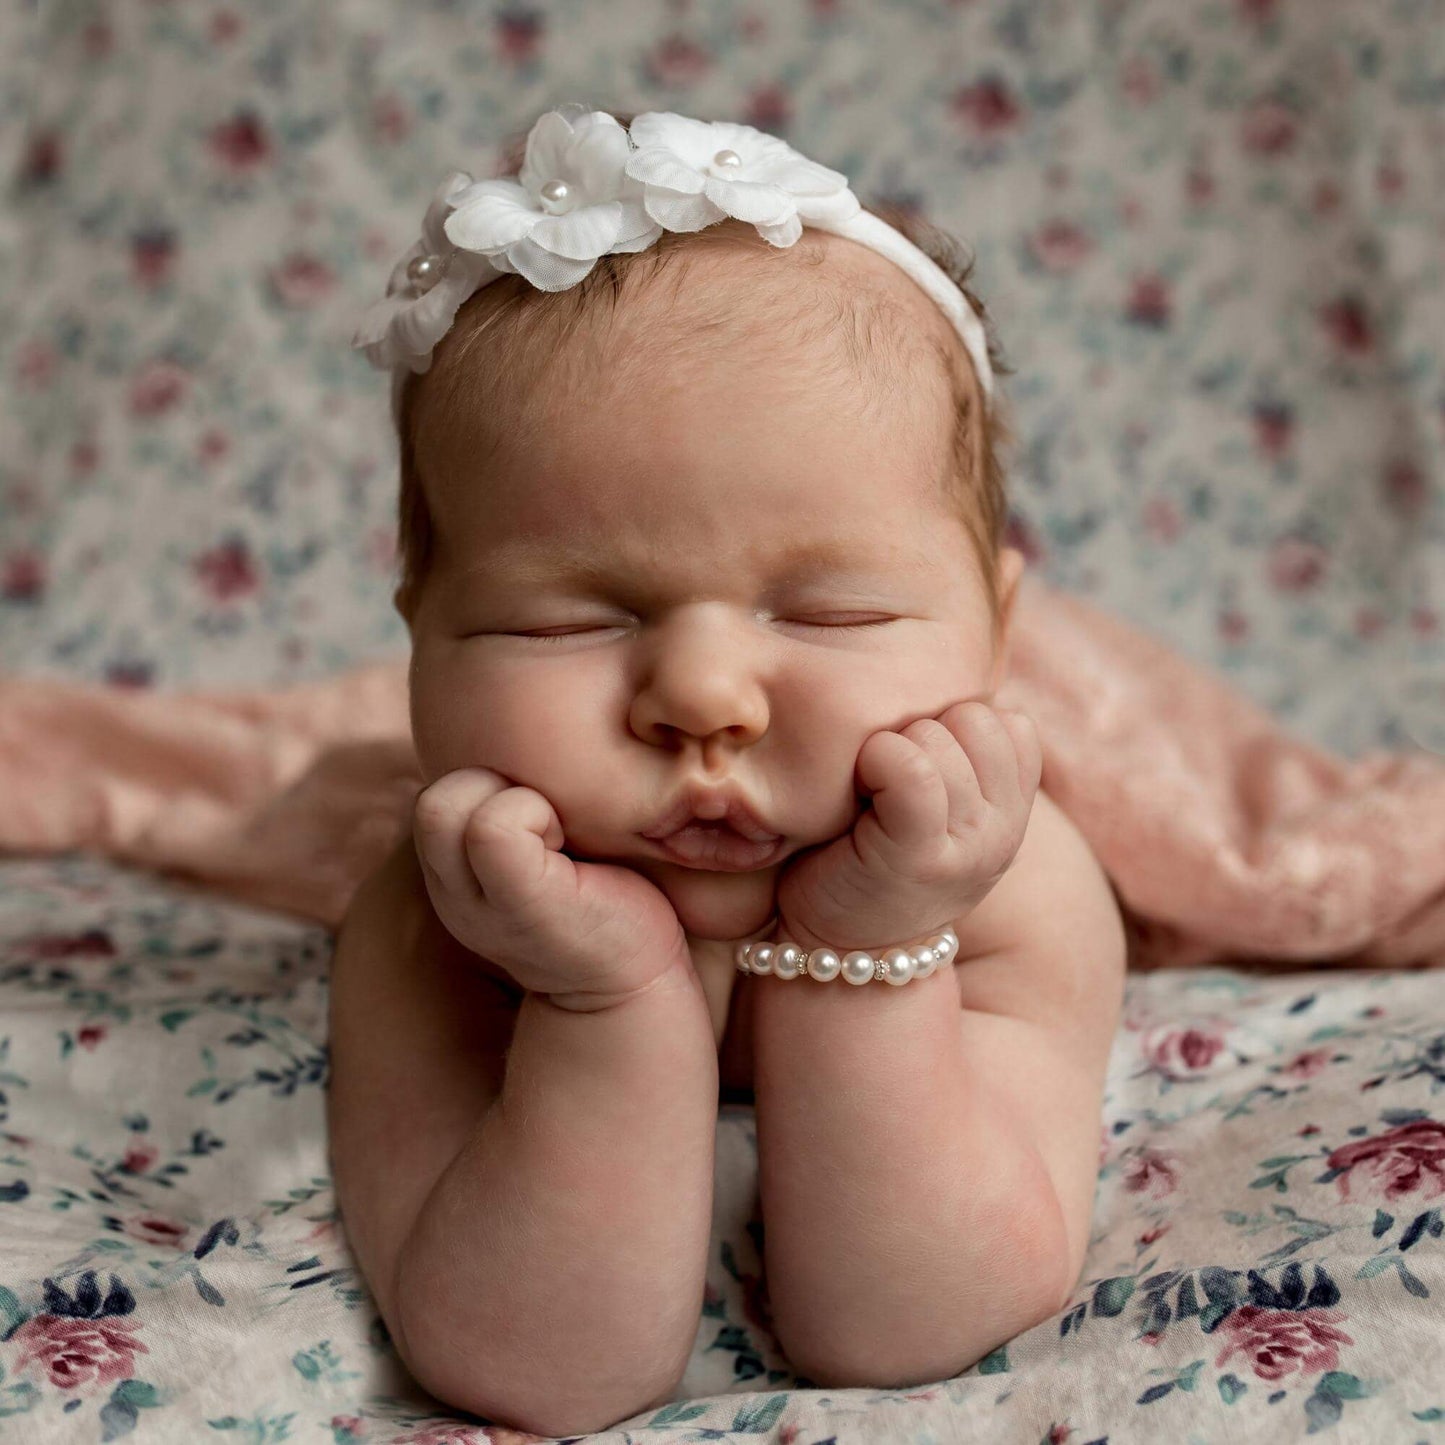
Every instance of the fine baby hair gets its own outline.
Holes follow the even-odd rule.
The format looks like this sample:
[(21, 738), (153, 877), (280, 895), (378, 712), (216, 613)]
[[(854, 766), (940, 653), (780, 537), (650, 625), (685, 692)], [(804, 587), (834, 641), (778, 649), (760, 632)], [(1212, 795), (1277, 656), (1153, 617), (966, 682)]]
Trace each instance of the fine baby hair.
[[(398, 611), (409, 621), (432, 552), (432, 516), (417, 465), (418, 406), (424, 390), (438, 390), (449, 400), (477, 395), (453, 377), (481, 340), (500, 347), (520, 327), (554, 326), (560, 343), (594, 307), (619, 304), (625, 279), (645, 260), (649, 279), (704, 244), (749, 245), (762, 253), (794, 247), (806, 226), (845, 236), (894, 261), (936, 302), (961, 342), (977, 382), (978, 401), (956, 347), (939, 348), (954, 400), (953, 458), (945, 484), (984, 575), (996, 634), (1002, 623), (995, 577), (1006, 507), (1002, 451), (1011, 440), (994, 380), (1010, 369), (988, 331), (985, 308), (966, 284), (972, 269), (951, 237), (898, 206), (863, 206), (842, 174), (810, 160), (773, 135), (733, 122), (707, 122), (667, 112), (617, 116), (574, 103), (541, 114), (508, 175), (475, 181), (464, 171), (450, 171), (433, 193), (417, 240), (394, 262), (384, 297), (365, 310), (351, 342), (376, 368), (391, 371), (391, 407), (400, 459)], [(889, 330), (876, 298), (851, 293), (838, 321), (871, 346)]]

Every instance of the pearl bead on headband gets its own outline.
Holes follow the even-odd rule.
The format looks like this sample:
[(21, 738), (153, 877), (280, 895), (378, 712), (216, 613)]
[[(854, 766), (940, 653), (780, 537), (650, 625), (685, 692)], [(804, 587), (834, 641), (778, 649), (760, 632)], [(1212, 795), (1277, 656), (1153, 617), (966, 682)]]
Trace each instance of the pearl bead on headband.
[(546, 112), (535, 122), (526, 140), (525, 158), (514, 176), (474, 181), (468, 173), (452, 170), (438, 186), (424, 218), (421, 237), (394, 264), (384, 297), (364, 312), (351, 342), (375, 367), (393, 371), (393, 406), (406, 372), (426, 373), (436, 346), (468, 296), (505, 274), (520, 274), (542, 291), (564, 291), (584, 279), (602, 255), (645, 250), (666, 231), (697, 231), (730, 217), (751, 223), (773, 246), (792, 246), (805, 225), (853, 239), (895, 262), (937, 303), (955, 327), (972, 361), (986, 401), (993, 399), (994, 380), (982, 321), (962, 291), (935, 262), (891, 225), (862, 208), (842, 174), (808, 159), (777, 137), (740, 123), (702, 121), (666, 111), (639, 114), (627, 129), (611, 114), (574, 103)]

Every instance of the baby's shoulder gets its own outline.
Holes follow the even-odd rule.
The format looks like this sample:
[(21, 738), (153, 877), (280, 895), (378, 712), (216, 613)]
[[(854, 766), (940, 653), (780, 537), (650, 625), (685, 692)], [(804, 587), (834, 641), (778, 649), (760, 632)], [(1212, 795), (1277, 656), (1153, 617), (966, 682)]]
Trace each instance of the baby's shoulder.
[(963, 1007), (970, 1007), (970, 993), (978, 992), (974, 1004), (982, 1009), (1063, 1024), (1097, 1008), (1106, 1015), (1116, 1008), (1126, 963), (1126, 936), (1117, 898), (1108, 876), (1085, 837), (1066, 813), (1041, 789), (1036, 793), (1024, 839), (1009, 870), (957, 929), (960, 942), (958, 970)]

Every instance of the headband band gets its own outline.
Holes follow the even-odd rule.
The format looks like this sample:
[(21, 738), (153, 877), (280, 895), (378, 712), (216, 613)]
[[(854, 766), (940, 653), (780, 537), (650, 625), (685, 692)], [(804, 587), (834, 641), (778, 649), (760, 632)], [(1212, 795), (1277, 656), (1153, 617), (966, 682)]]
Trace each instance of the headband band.
[(805, 225), (850, 238), (895, 262), (938, 304), (958, 332), (975, 368), (986, 403), (992, 401), (994, 381), (984, 328), (969, 300), (942, 268), (894, 227), (862, 208), (843, 175), (808, 159), (775, 136), (738, 123), (701, 121), (669, 112), (641, 113), (626, 128), (612, 115), (574, 103), (541, 114), (527, 137), (524, 161), (515, 175), (475, 181), (466, 172), (451, 171), (436, 189), (423, 221), (421, 237), (396, 261), (384, 297), (365, 311), (351, 342), (377, 368), (393, 370), (393, 411), (407, 372), (424, 373), (458, 309), (475, 291), (506, 274), (521, 274), (537, 289), (560, 292), (580, 282), (605, 254), (646, 250), (666, 231), (697, 231), (730, 217), (750, 223), (774, 246), (792, 246)]

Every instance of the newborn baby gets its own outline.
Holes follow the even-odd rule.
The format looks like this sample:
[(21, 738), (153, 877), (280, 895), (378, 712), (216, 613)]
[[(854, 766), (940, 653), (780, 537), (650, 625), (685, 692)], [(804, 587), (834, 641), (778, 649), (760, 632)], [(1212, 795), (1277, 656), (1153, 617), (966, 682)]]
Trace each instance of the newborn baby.
[[(412, 836), (357, 893), (339, 935), (333, 973), (330, 1120), (336, 1186), (351, 1244), (401, 1356), (420, 1382), (447, 1403), (541, 1435), (595, 1432), (672, 1397), (696, 1340), (709, 1245), (718, 1086), (755, 1107), (769, 1324), (792, 1366), (817, 1386), (905, 1386), (949, 1377), (1064, 1306), (1081, 1270), (1093, 1201), (1104, 1073), (1121, 1001), (1125, 938), (1110, 884), (1077, 831), (1040, 788), (1041, 748), (1030, 719), (995, 706), (1022, 554), (1002, 545), (1001, 422), (952, 323), (902, 267), (855, 240), (813, 228), (783, 247), (733, 218), (601, 258), (584, 284), (547, 292), (512, 274), (476, 290), (400, 399), (404, 575), (395, 601), (411, 632), (411, 718), (422, 777)], [(841, 954), (922, 946), (952, 925), (957, 955), (901, 987), (740, 970), (740, 943), (781, 940)], [(956, 262), (905, 215), (888, 215), (963, 286)]]

